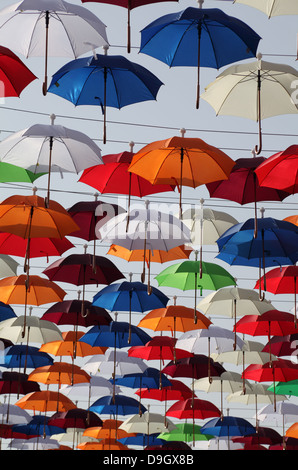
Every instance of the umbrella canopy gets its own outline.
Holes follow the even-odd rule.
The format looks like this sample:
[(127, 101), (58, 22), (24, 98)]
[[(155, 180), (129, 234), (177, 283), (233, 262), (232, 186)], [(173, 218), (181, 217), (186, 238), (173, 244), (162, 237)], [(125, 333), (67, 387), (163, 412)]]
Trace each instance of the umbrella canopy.
[[(47, 201), (49, 201), (50, 195), (50, 179), (52, 171), (62, 171), (78, 173), (88, 167), (102, 163), (100, 148), (85, 134), (79, 131), (62, 126), (54, 124), (55, 119), (55, 115), (51, 115), (51, 125), (35, 124), (27, 128), (21, 130), (11, 135), (0, 144), (0, 158), (1, 162), (11, 163), (32, 171), (34, 173), (43, 171), (48, 172), (48, 182)], [(1, 35), (1, 14), (0, 16), (0, 37)], [(83, 152), (84, 159), (80, 158)]]
[(79, 339), (85, 334), (81, 331), (70, 331), (62, 333), (63, 340), (57, 341), (49, 342), (41, 346), (40, 350), (56, 356), (71, 356), (73, 360), (76, 357), (83, 357), (96, 354), (104, 354), (107, 348), (97, 347), (92, 347), (86, 343), (80, 342), (79, 343)]
[(48, 423), (49, 425), (56, 426), (63, 429), (71, 428), (74, 429), (85, 429), (92, 426), (102, 426), (103, 422), (100, 417), (95, 414), (94, 412), (80, 408), (75, 408), (64, 411), (60, 411), (55, 413), (49, 418)]
[(85, 429), (83, 435), (86, 436), (92, 437), (96, 439), (119, 439), (123, 438), (136, 436), (136, 433), (128, 433), (125, 431), (118, 428), (124, 422), (120, 420), (109, 419), (105, 419), (100, 426), (91, 426)]
[(273, 429), (259, 426), (257, 432), (243, 436), (239, 437), (233, 437), (231, 441), (253, 445), (261, 444), (270, 445), (281, 443), (283, 439), (279, 433)]
[[(259, 143), (255, 149), (258, 156), (262, 149), (262, 140), (261, 123), (262, 119), (283, 114), (297, 114), (298, 109), (292, 98), (293, 89), (291, 83), (298, 78), (298, 72), (292, 67), (287, 65), (268, 62), (262, 60), (262, 55), (258, 54), (258, 60), (250, 63), (240, 64), (230, 66), (219, 75), (216, 80), (208, 85), (201, 97), (209, 103), (215, 110), (217, 115), (229, 115), (242, 117), (257, 121), (259, 125)], [(275, 97), (274, 102), (272, 102), (271, 96)]]
[[(118, 415), (134, 414), (139, 412), (139, 402), (133, 398), (124, 396), (119, 394), (114, 396), (104, 396), (96, 400), (88, 409), (98, 414), (102, 414), (113, 415), (117, 418)], [(143, 414), (147, 409), (141, 404), (141, 410)]]
[[(161, 433), (158, 437), (159, 438), (166, 441), (184, 441), (188, 442), (192, 441), (194, 436), (195, 441), (205, 440), (209, 440), (212, 436), (204, 435), (200, 433), (201, 426), (197, 425), (194, 426), (194, 429), (193, 428), (192, 424), (186, 422), (184, 423), (180, 423), (176, 424), (176, 428), (171, 431)], [(195, 433), (193, 436), (193, 429)]]
[(42, 391), (32, 392), (27, 394), (15, 403), (19, 408), (27, 410), (40, 411), (44, 413), (52, 411), (66, 411), (77, 407), (71, 400), (66, 397), (64, 397), (61, 393), (52, 391), (44, 390), (46, 391)]
[[(164, 1), (170, 1), (168, 0), (121, 0), (116, 2), (113, 0), (104, 0), (103, 2), (100, 0), (82, 0), (82, 3), (88, 2), (92, 2), (107, 3), (107, 4), (120, 6), (127, 9), (127, 52), (130, 53), (131, 51), (131, 25), (130, 16), (131, 10), (141, 6), (146, 5), (163, 2)], [(176, 0), (170, 0), (173, 1), (178, 1)]]
[(297, 343), (298, 337), (297, 333), (293, 333), (295, 334), (290, 334), (282, 336), (273, 336), (267, 343), (263, 348), (264, 353), (269, 353), (269, 351), (276, 356), (280, 357), (285, 356), (292, 356), (292, 360), (295, 354)]
[(144, 256), (144, 250), (141, 249), (131, 250), (121, 246), (112, 244), (107, 253), (109, 255), (119, 257), (129, 262), (143, 261), (145, 260), (149, 270), (150, 266), (149, 262), (163, 263), (179, 259), (188, 259), (192, 251), (192, 248), (184, 245), (179, 246), (171, 248), (169, 251), (163, 250), (155, 250), (147, 249)]
[(202, 434), (210, 434), (214, 436), (223, 437), (223, 436), (228, 437), (228, 448), (230, 448), (229, 444), (231, 436), (239, 436), (244, 435), (251, 434), (255, 432), (255, 428), (251, 425), (249, 421), (240, 417), (226, 416), (222, 418), (214, 418), (212, 419), (202, 426), (201, 431)]
[(180, 199), (180, 218), (182, 211), (182, 186), (188, 186), (193, 188), (221, 179), (227, 179), (235, 163), (231, 158), (219, 149), (210, 145), (198, 138), (190, 138), (174, 136), (174, 137), (164, 140), (153, 142), (145, 146), (135, 154), (128, 170), (145, 178), (153, 184), (174, 184), (179, 187)]
[(52, 323), (45, 320), (42, 320), (35, 316), (31, 315), (25, 319), (24, 314), (17, 317), (5, 320), (0, 323), (0, 336), (3, 338), (10, 339), (14, 343), (20, 343), (31, 342), (43, 344), (49, 341), (62, 340), (62, 335), (58, 327)]
[(118, 441), (114, 439), (103, 439), (99, 442), (84, 442), (77, 445), (78, 450), (106, 450), (104, 451), (113, 450), (119, 451), (122, 450), (129, 450), (129, 448), (125, 445)]
[(5, 47), (1, 46), (0, 49), (0, 69), (1, 91), (0, 90), (1, 97), (10, 96), (19, 97), (22, 91), (33, 81), (37, 78), (25, 65), (12, 51)]
[(20, 182), (33, 183), (37, 179), (44, 175), (46, 173), (37, 173), (35, 174), (31, 171), (16, 165), (10, 164), (11, 163), (0, 162), (0, 182)]
[(58, 390), (61, 384), (72, 384), (86, 382), (90, 382), (90, 376), (83, 370), (78, 366), (65, 362), (57, 362), (47, 366), (38, 367), (29, 374), (28, 380), (36, 381), (45, 384), (58, 384)]
[(118, 428), (128, 432), (141, 433), (149, 435), (151, 434), (163, 432), (167, 430), (171, 431), (176, 428), (175, 424), (171, 420), (167, 419), (165, 426), (164, 416), (160, 414), (147, 411), (140, 415), (134, 415), (126, 419)]
[(10, 368), (23, 368), (25, 367), (34, 369), (38, 367), (45, 366), (53, 363), (53, 359), (45, 352), (41, 351), (36, 347), (23, 344), (15, 344), (15, 345), (8, 347), (5, 351), (3, 363), (2, 360), (0, 366)]
[(144, 345), (152, 338), (140, 328), (134, 325), (131, 325), (126, 322), (113, 321), (108, 325), (103, 325), (97, 326), (97, 324), (81, 337), (79, 341), (85, 342), (93, 346), (103, 346), (119, 348), (123, 348), (135, 345)]
[(120, 109), (125, 106), (150, 100), (156, 100), (157, 95), (160, 88), (163, 84), (154, 74), (144, 67), (136, 63), (129, 61), (125, 56), (110, 56), (106, 54), (101, 55), (94, 52), (93, 56), (76, 59), (70, 62), (65, 65), (53, 75), (48, 91), (61, 97), (71, 102), (76, 106), (83, 105), (100, 106), (104, 116), (104, 120), (103, 143), (106, 144), (106, 107), (112, 107)]
[(297, 5), (294, 1), (290, 0), (284, 2), (280, 0), (264, 0), (261, 4), (256, 0), (235, 0), (235, 4), (236, 3), (247, 5), (255, 8), (261, 11), (266, 14), (270, 18), (275, 16), (284, 15), (293, 15), (298, 14), (298, 9)]
[(182, 349), (176, 348), (177, 339), (172, 337), (159, 335), (154, 337), (147, 343), (143, 346), (132, 346), (128, 351), (128, 356), (133, 357), (138, 357), (147, 360), (159, 360), (161, 361), (178, 359), (184, 357), (188, 357), (193, 354)]
[(156, 58), (167, 64), (171, 67), (176, 66), (196, 66), (198, 70), (197, 97), (196, 106), (198, 109), (199, 105), (200, 86), (199, 75), (201, 66), (214, 68), (218, 69), (225, 65), (255, 56), (258, 44), (261, 38), (248, 25), (236, 18), (229, 16), (219, 9), (206, 9), (189, 7), (182, 11), (165, 15), (152, 22), (141, 31), (141, 43), (140, 52)]
[(29, 0), (23, 0), (1, 10), (0, 31), (0, 43), (28, 57), (33, 56), (45, 56), (45, 75), (43, 85), (43, 94), (46, 95), (47, 85), (47, 68), (48, 56), (76, 57), (89, 51), (93, 48), (107, 44), (106, 27), (97, 16), (81, 6), (71, 4), (62, 0), (47, 0), (42, 2)]

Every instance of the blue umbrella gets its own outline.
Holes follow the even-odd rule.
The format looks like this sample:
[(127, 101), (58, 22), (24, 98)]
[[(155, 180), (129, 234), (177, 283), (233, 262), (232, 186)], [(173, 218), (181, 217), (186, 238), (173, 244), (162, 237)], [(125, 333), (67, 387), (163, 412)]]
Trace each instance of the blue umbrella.
[(92, 305), (101, 307), (113, 311), (129, 311), (129, 325), (131, 322), (131, 311), (142, 312), (159, 308), (164, 308), (170, 299), (158, 289), (154, 287), (151, 288), (151, 294), (148, 296), (147, 286), (140, 282), (134, 282), (124, 281), (120, 283), (114, 283), (100, 290), (93, 298)]
[(160, 433), (153, 434), (147, 435), (148, 434), (137, 433), (136, 435), (118, 439), (122, 444), (129, 445), (143, 446), (144, 447), (147, 445), (163, 445), (164, 443), (165, 442), (161, 439), (156, 438)]
[(3, 321), (7, 319), (12, 318), (17, 316), (11, 306), (0, 301), (0, 321)]
[(264, 270), (264, 288), (266, 292), (265, 267), (295, 264), (298, 259), (298, 227), (292, 223), (272, 218), (262, 218), (257, 219), (258, 233), (255, 232), (255, 219), (249, 219), (245, 222), (236, 224), (225, 232), (217, 241), (219, 251), (218, 258), (232, 265), (237, 265), (257, 267)]
[(52, 357), (46, 353), (38, 350), (39, 348), (31, 346), (20, 344), (16, 344), (18, 345), (13, 345), (5, 349), (4, 354), (3, 360), (0, 364), (1, 367), (11, 368), (17, 368), (26, 367), (35, 369), (35, 368), (53, 364), (54, 361)]
[(66, 430), (60, 427), (56, 426), (48, 425), (47, 423), (50, 418), (44, 415), (37, 415), (32, 417), (32, 419), (29, 423), (25, 424), (17, 424), (12, 426), (12, 431), (17, 433), (21, 433), (34, 436), (50, 436), (54, 434), (66, 433)]
[(257, 48), (261, 37), (242, 21), (226, 14), (218, 9), (207, 9), (190, 7), (179, 12), (168, 14), (157, 19), (145, 27), (141, 32), (141, 42), (140, 51), (165, 63), (171, 67), (176, 66), (196, 66), (198, 70), (197, 95), (196, 107), (199, 108), (200, 66), (218, 69), (228, 64), (242, 60), (255, 57)]
[(248, 421), (244, 419), (239, 417), (229, 416), (214, 418), (212, 419), (202, 426), (200, 431), (202, 434), (206, 434), (220, 437), (241, 436), (252, 434), (256, 432), (256, 430)]
[(103, 143), (106, 143), (106, 106), (113, 107), (120, 109), (125, 106), (135, 103), (151, 100), (155, 100), (160, 87), (164, 84), (152, 73), (144, 67), (129, 60), (122, 56), (112, 56), (95, 54), (91, 57), (88, 57), (76, 59), (68, 63), (54, 74), (48, 91), (72, 102), (75, 106), (82, 105), (92, 105), (101, 106), (104, 117), (104, 126)]
[[(100, 398), (93, 403), (89, 408), (89, 410), (99, 414), (106, 414), (113, 415), (117, 418), (118, 415), (125, 415), (136, 414), (139, 410), (139, 402), (133, 398), (120, 395), (116, 395), (114, 396), (105, 396)], [(146, 409), (142, 404), (140, 408), (143, 414), (146, 410)]]

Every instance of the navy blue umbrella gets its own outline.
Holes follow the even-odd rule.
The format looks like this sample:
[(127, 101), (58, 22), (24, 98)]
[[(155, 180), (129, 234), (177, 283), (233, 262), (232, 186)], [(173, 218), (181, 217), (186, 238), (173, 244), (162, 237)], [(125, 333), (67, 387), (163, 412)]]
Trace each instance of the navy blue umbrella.
[(17, 344), (6, 348), (4, 352), (3, 359), (0, 364), (0, 366), (12, 369), (15, 368), (22, 368), (26, 369), (26, 367), (35, 369), (35, 368), (53, 364), (54, 361), (52, 357), (48, 354), (39, 350), (39, 348), (22, 344)]
[(202, 434), (206, 434), (215, 436), (220, 437), (225, 437), (238, 436), (242, 436), (251, 434), (255, 434), (256, 430), (248, 421), (240, 417), (228, 416), (216, 418), (212, 419), (202, 426), (200, 431)]
[(32, 419), (29, 423), (25, 424), (16, 424), (12, 426), (12, 431), (16, 433), (20, 433), (25, 434), (29, 436), (50, 436), (54, 434), (66, 433), (66, 430), (60, 427), (56, 426), (48, 425), (48, 421), (50, 418), (44, 415), (37, 415), (32, 417)]
[(196, 107), (199, 108), (200, 82), (199, 78), (201, 66), (214, 68), (218, 69), (228, 64), (242, 60), (255, 57), (257, 48), (261, 37), (245, 23), (238, 19), (228, 15), (218, 9), (207, 9), (190, 7), (178, 12), (168, 14), (157, 19), (145, 27), (141, 32), (141, 42), (140, 51), (165, 63), (171, 67), (176, 66), (196, 66), (198, 70), (197, 97)]
[(150, 435), (139, 433), (135, 434), (137, 435), (118, 439), (122, 444), (127, 445), (133, 445), (146, 447), (144, 446), (149, 445), (163, 445), (164, 443), (163, 439), (158, 439), (157, 436), (161, 433), (150, 434)]
[(0, 301), (0, 321), (3, 321), (7, 319), (12, 318), (17, 316), (11, 306)]
[(258, 267), (264, 270), (264, 289), (266, 292), (266, 285), (265, 268), (271, 266), (295, 264), (298, 260), (298, 227), (289, 222), (272, 218), (262, 218), (257, 219), (258, 232), (256, 236), (255, 229), (255, 219), (249, 219), (245, 222), (236, 224), (225, 232), (217, 241), (219, 253), (216, 257), (232, 265), (236, 265)]
[(94, 56), (76, 59), (68, 63), (54, 74), (48, 91), (72, 102), (75, 106), (82, 105), (90, 105), (101, 106), (104, 117), (104, 124), (103, 143), (106, 143), (106, 106), (120, 109), (125, 106), (149, 100), (156, 100), (157, 93), (163, 83), (152, 73), (144, 67), (129, 60), (122, 56), (113, 56), (94, 54)]
[[(133, 398), (120, 395), (115, 395), (113, 396), (105, 396), (100, 398), (93, 403), (89, 408), (89, 410), (99, 414), (104, 414), (113, 415), (117, 418), (118, 415), (123, 415), (136, 414), (139, 410), (139, 402)], [(147, 409), (141, 404), (141, 412), (144, 413)]]

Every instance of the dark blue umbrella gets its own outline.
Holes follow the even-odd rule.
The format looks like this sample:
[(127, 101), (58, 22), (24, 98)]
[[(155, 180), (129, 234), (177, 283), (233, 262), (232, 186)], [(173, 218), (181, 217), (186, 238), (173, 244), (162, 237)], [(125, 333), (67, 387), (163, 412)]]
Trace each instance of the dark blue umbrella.
[(3, 321), (7, 319), (12, 318), (17, 316), (11, 306), (0, 301), (0, 321)]
[(140, 51), (165, 63), (171, 67), (176, 66), (196, 66), (198, 70), (197, 99), (196, 107), (199, 108), (199, 82), (200, 66), (218, 69), (223, 66), (242, 60), (255, 57), (257, 48), (261, 37), (245, 23), (238, 19), (228, 15), (218, 9), (207, 9), (190, 7), (178, 12), (168, 14), (157, 19), (145, 27), (141, 32), (141, 42)]
[(289, 222), (272, 218), (262, 218), (257, 219), (258, 233), (255, 232), (255, 219), (249, 219), (245, 222), (236, 224), (225, 232), (217, 241), (219, 253), (216, 257), (232, 265), (236, 265), (258, 267), (264, 270), (264, 288), (266, 292), (265, 272), (265, 268), (270, 266), (295, 264), (298, 259), (298, 227)]
[(50, 436), (54, 434), (66, 433), (66, 430), (60, 427), (47, 424), (47, 423), (50, 418), (44, 415), (37, 415), (32, 417), (32, 419), (29, 423), (25, 424), (17, 424), (12, 426), (12, 431), (16, 433), (22, 433), (27, 435), (36, 436)]
[(54, 360), (51, 356), (46, 353), (41, 351), (36, 347), (21, 344), (17, 344), (9, 347), (5, 349), (3, 359), (0, 364), (1, 367), (11, 368), (26, 368), (26, 367), (35, 369), (35, 368), (53, 364)]
[(129, 60), (122, 56), (113, 56), (94, 54), (95, 56), (76, 59), (68, 63), (53, 75), (52, 80), (48, 91), (72, 102), (75, 106), (82, 105), (92, 105), (101, 106), (104, 117), (104, 129), (103, 142), (106, 143), (106, 106), (113, 107), (120, 109), (125, 106), (135, 103), (151, 100), (155, 100), (160, 87), (164, 84), (152, 73), (144, 67)]
[(143, 446), (144, 447), (147, 445), (163, 445), (164, 443), (163, 439), (158, 439), (157, 436), (161, 433), (152, 434), (148, 435), (148, 434), (137, 433), (136, 435), (118, 439), (122, 444), (129, 445)]
[(155, 309), (165, 307), (170, 299), (158, 289), (154, 287), (151, 288), (151, 294), (148, 296), (147, 286), (141, 282), (134, 282), (124, 281), (120, 283), (114, 283), (100, 290), (93, 298), (92, 305), (105, 308), (111, 311), (129, 311), (129, 319), (130, 321), (132, 311), (137, 312), (144, 312)]
[[(113, 415), (117, 418), (118, 415), (125, 415), (136, 414), (139, 410), (139, 402), (133, 398), (120, 395), (115, 395), (113, 396), (105, 396), (100, 398), (93, 403), (89, 408), (89, 410), (99, 414), (104, 414)], [(147, 410), (142, 404), (140, 408), (142, 413), (143, 413)]]
[(202, 426), (200, 431), (202, 434), (206, 434), (215, 436), (220, 437), (225, 437), (236, 436), (242, 436), (256, 433), (256, 429), (246, 420), (240, 417), (228, 416), (216, 418), (212, 419)]

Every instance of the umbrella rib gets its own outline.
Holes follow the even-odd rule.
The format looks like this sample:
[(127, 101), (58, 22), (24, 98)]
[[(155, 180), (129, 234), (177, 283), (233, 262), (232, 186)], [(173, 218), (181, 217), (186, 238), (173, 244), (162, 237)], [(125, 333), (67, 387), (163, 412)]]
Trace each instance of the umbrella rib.
[(115, 92), (117, 97), (118, 109), (121, 109), (120, 99), (119, 98), (118, 89), (116, 85), (116, 80), (114, 76), (113, 71), (110, 67), (106, 67), (107, 71), (107, 73), (110, 72), (110, 75), (113, 81), (114, 85)]

